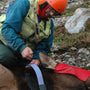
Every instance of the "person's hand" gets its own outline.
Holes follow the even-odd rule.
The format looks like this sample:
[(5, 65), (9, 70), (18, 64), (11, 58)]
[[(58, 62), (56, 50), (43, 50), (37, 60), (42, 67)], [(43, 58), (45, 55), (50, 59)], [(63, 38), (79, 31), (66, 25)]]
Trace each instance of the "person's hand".
[(30, 63), (30, 64), (34, 64), (39, 65), (40, 63), (40, 61), (36, 59), (33, 59)]
[(21, 52), (22, 57), (27, 59), (30, 60), (31, 60), (31, 59), (33, 56), (33, 52), (31, 48), (27, 47)]
[[(36, 59), (33, 59), (30, 63), (30, 64), (34, 64), (39, 65), (40, 63), (40, 61)], [(30, 68), (31, 67), (27, 65), (26, 68)]]

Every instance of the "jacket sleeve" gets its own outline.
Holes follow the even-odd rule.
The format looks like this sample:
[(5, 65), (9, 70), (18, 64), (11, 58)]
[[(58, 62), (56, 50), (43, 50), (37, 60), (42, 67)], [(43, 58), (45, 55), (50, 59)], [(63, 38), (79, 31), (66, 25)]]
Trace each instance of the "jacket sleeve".
[(51, 21), (51, 32), (50, 36), (46, 39), (43, 39), (38, 45), (34, 51), (34, 54), (32, 60), (35, 59), (40, 60), (39, 56), (39, 52), (44, 52), (42, 53), (48, 54), (50, 51), (51, 46), (52, 47), (53, 40), (54, 26), (52, 19)]
[(25, 43), (18, 35), (18, 34), (20, 31), (22, 26), (23, 20), (27, 13), (30, 7), (30, 4), (28, 0), (17, 0), (14, 2), (8, 7), (6, 19), (2, 27), (1, 34), (2, 32), (2, 35), (6, 41), (9, 46), (15, 51), (22, 51), (26, 46), (25, 47)]

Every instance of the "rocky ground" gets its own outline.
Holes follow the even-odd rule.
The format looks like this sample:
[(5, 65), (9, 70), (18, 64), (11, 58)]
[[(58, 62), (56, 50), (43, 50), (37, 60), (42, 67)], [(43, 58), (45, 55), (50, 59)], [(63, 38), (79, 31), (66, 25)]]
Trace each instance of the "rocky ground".
[[(50, 56), (57, 62), (63, 63), (71, 65), (82, 68), (89, 69), (90, 71), (90, 36), (89, 38), (89, 42), (81, 42), (81, 44), (78, 44), (73, 46), (62, 48), (60, 47), (62, 46), (57, 46), (53, 44), (53, 46), (51, 50), (52, 52)], [(54, 23), (55, 27), (59, 26), (61, 28), (63, 27), (61, 26), (65, 27), (62, 25), (64, 25), (66, 21), (71, 17), (69, 16), (65, 17), (57, 18), (54, 19)], [(90, 8), (90, 1), (86, 2), (86, 5), (82, 3), (84, 3), (83, 0), (78, 0), (80, 1), (69, 4), (67, 8), (71, 8), (75, 6), (75, 7), (80, 4), (85, 6), (88, 8)], [(90, 25), (90, 19), (88, 22), (89, 24), (87, 25)], [(90, 34), (90, 28), (88, 29), (89, 31)], [(65, 31), (64, 28), (62, 29)], [(55, 35), (57, 36), (59, 34)], [(56, 32), (58, 33), (60, 32)]]
[(78, 47), (73, 47), (61, 49), (58, 50), (56, 45), (53, 45), (52, 50), (51, 48), (52, 53), (50, 55), (53, 59), (54, 60), (59, 63), (62, 63), (71, 65), (76, 66), (81, 68), (90, 69), (90, 47), (82, 47), (76, 48)]
[(0, 0), (0, 15), (4, 13), (6, 13), (6, 11), (9, 5), (12, 1), (15, 1), (13, 0)]
[[(58, 46), (54, 45), (53, 46), (51, 50), (52, 51), (50, 55), (56, 62), (64, 63), (67, 64), (79, 67), (81, 68), (90, 69), (90, 42), (89, 44), (82, 47), (78, 46), (80, 47), (72, 47), (68, 48), (58, 49)], [(13, 0), (0, 0), (0, 15), (4, 13), (6, 13), (7, 8), (10, 2), (15, 1)], [(69, 17), (70, 16), (66, 17), (63, 17), (59, 19), (58, 18), (54, 19), (54, 22), (55, 26), (56, 26), (64, 22), (65, 23)], [(78, 4), (82, 4), (83, 2), (83, 0), (79, 0), (79, 3), (74, 3), (77, 5)], [(73, 5), (72, 3), (71, 6), (69, 4), (68, 8), (74, 6)], [(90, 8), (90, 5), (89, 6)]]

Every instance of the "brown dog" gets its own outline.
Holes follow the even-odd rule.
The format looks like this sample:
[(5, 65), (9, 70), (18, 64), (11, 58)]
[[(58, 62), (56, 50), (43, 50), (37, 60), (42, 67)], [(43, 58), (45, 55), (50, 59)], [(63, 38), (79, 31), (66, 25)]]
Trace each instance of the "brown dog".
[(14, 75), (11, 71), (2, 65), (0, 63), (0, 90), (18, 90), (18, 87), (15, 76)]
[[(45, 70), (42, 70), (42, 71), (44, 78), (46, 84), (47, 90), (89, 90), (90, 84), (90, 76), (86, 82), (84, 82), (79, 79), (75, 76), (70, 74), (65, 74), (57, 73), (53, 72), (57, 64), (57, 63), (48, 56), (43, 53), (41, 53), (39, 54), (42, 65), (46, 68), (49, 68)], [(50, 70), (51, 69), (53, 70)]]
[[(65, 74), (55, 73), (54, 70), (57, 64), (57, 63), (48, 56), (42, 53), (38, 54), (40, 55), (41, 64), (42, 64), (44, 68), (40, 67), (40, 68), (42, 72), (45, 83), (47, 90), (90, 90), (89, 88), (90, 86), (90, 76), (86, 82), (84, 82), (79, 79), (75, 76), (70, 74)], [(24, 78), (25, 78), (20, 71), (19, 73), (18, 71), (19, 75), (15, 76), (19, 79), (18, 80), (15, 78), (13, 73), (9, 70), (0, 64), (0, 90), (30, 90), (27, 86), (27, 84)], [(32, 78), (32, 82), (35, 88), (34, 90), (39, 90), (39, 89), (36, 76), (35, 77), (35, 73), (32, 69), (28, 72), (30, 72), (30, 77)]]

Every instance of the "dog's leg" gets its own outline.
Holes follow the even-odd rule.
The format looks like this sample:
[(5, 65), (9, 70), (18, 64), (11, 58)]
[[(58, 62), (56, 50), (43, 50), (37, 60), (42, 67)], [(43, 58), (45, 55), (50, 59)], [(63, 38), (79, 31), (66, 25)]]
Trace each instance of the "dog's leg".
[(18, 90), (18, 86), (16, 80), (16, 79), (11, 71), (7, 69), (7, 68), (0, 64), (0, 90)]

